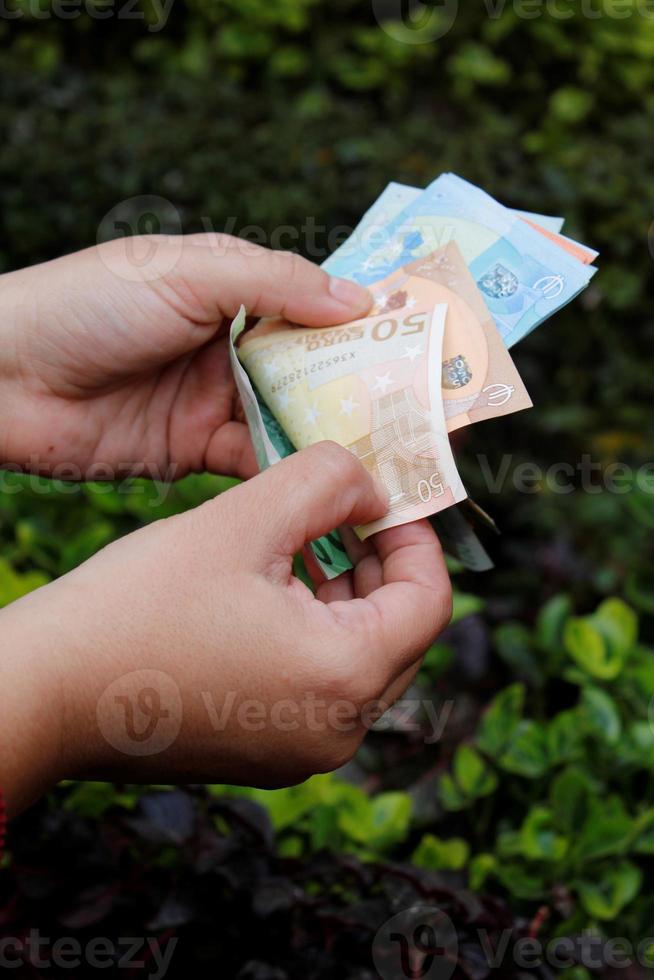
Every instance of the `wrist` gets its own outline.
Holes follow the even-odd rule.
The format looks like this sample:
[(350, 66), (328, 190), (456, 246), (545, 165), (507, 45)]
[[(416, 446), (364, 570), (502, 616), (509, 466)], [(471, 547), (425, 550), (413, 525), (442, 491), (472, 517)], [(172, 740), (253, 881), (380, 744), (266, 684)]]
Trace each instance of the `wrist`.
[(65, 776), (62, 748), (62, 718), (61, 683), (56, 638), (42, 617), (48, 586), (41, 590), (14, 603), (0, 612), (0, 630), (4, 641), (0, 664), (0, 689), (2, 693), (2, 710), (0, 714), (0, 783), (3, 788), (10, 816), (25, 808), (49, 787)]
[(0, 276), (0, 468), (9, 465), (22, 465), (20, 454), (16, 452), (18, 422), (22, 415), (21, 402), (28, 383), (27, 373), (20, 357), (21, 338), (25, 333), (29, 321), (34, 300), (34, 294), (27, 286), (24, 272), (12, 272)]

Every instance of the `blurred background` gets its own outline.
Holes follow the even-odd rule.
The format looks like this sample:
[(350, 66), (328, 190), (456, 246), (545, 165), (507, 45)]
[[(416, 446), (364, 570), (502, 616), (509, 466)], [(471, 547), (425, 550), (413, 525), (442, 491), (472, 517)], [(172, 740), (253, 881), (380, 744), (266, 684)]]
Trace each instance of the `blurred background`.
[[(65, 785), (16, 824), (0, 878), (0, 931), (15, 937), (34, 927), (50, 937), (140, 936), (160, 945), (178, 939), (167, 976), (197, 970), (243, 979), (408, 977), (387, 934), (389, 920), (417, 903), (442, 912), (438, 936), (448, 955), (428, 965), (405, 921), (395, 927), (422, 962), (422, 976), (483, 977), (641, 977), (654, 962), (654, 727), (654, 638), (652, 377), (654, 233), (654, 7), (642, 0), (414, 4), (401, 0), (135, 0), (5, 1), (0, 10), (0, 273), (94, 244), (105, 236), (116, 206), (135, 232), (149, 231), (142, 196), (164, 230), (224, 231), (292, 247), (321, 263), (391, 179), (423, 187), (442, 171), (454, 171), (514, 207), (566, 217), (566, 233), (600, 251), (600, 272), (584, 295), (512, 351), (536, 406), (533, 411), (471, 427), (457, 457), (472, 495), (494, 516), (503, 533), (488, 544), (498, 567), (478, 577), (454, 567), (455, 623), (429, 652), (412, 698), (429, 702), (441, 723), (437, 734), (424, 705), (411, 732), (398, 716), (370, 737), (354, 765), (289, 791)], [(112, 539), (150, 520), (191, 507), (233, 483), (220, 477), (190, 477), (164, 496), (150, 486), (67, 488), (11, 475), (0, 491), (0, 601), (3, 605), (73, 567)], [(518, 950), (526, 936), (543, 943), (542, 963), (523, 963)], [(607, 959), (618, 937), (633, 945), (628, 965)], [(566, 959), (548, 953), (563, 937), (575, 937)], [(56, 975), (22, 965), (16, 976)], [(122, 976), (154, 972), (151, 953), (144, 966)], [(489, 962), (507, 936), (500, 968)]]

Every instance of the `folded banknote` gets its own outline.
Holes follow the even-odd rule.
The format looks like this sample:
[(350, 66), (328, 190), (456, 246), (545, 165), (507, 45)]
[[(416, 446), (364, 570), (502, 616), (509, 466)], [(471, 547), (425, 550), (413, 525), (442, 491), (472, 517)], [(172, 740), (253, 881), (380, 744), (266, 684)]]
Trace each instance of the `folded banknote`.
[(586, 262), (576, 254), (577, 245), (565, 247), (556, 234), (536, 227), (477, 188), (451, 173), (441, 176), (391, 219), (387, 225), (371, 229), (360, 238), (356, 233), (325, 266), (331, 274), (353, 279), (368, 286), (413, 260), (429, 254), (450, 241), (457, 243), (507, 346), (515, 344), (583, 290), (597, 270), (589, 262), (597, 253), (585, 249)]
[[(488, 195), (452, 174), (442, 175), (424, 191), (392, 183), (364, 215), (352, 236), (323, 264), (327, 271), (368, 285), (375, 305), (367, 317), (339, 327), (307, 328), (276, 318), (262, 321), (246, 333), (246, 310), (234, 320), (230, 336), (232, 365), (261, 469), (312, 443), (331, 438), (350, 450), (389, 490), (390, 508), (386, 518), (358, 530), (361, 539), (395, 525), (430, 515), (445, 548), (471, 570), (486, 570), (493, 565), (475, 530), (481, 526), (495, 528), (491, 517), (466, 497), (449, 441), (449, 434), (461, 427), (530, 407), (531, 401), (508, 349), (586, 287), (596, 269), (591, 265), (598, 253), (562, 234), (563, 219), (505, 208)], [(345, 544), (337, 530), (311, 545), (323, 573), (331, 579), (351, 567)]]

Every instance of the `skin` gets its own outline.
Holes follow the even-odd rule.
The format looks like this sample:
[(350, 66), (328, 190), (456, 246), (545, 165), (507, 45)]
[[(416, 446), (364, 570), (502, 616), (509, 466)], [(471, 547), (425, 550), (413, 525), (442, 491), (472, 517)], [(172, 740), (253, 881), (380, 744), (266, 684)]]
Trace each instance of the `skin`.
[[(292, 575), (292, 557), (310, 541), (338, 526), (363, 524), (383, 516), (388, 507), (385, 493), (346, 449), (325, 442), (300, 453), (191, 512), (149, 526), (111, 545), (73, 572), (0, 611), (1, 656), (0, 781), (13, 816), (62, 777), (165, 782), (204, 781), (280, 786), (339, 767), (354, 755), (371, 720), (403, 694), (420, 666), (422, 654), (451, 617), (451, 590), (438, 540), (426, 521), (385, 531), (365, 545), (352, 543), (356, 569), (327, 584), (316, 578), (315, 594)], [(368, 310), (371, 296), (359, 286), (333, 279), (307, 261), (219, 236), (122, 240), (0, 278), (0, 465), (74, 480), (135, 472), (176, 478), (197, 470), (251, 477), (257, 470), (247, 430), (241, 419), (228, 360), (225, 327), (243, 303), (251, 316), (282, 314), (297, 323), (322, 327), (354, 319)]]

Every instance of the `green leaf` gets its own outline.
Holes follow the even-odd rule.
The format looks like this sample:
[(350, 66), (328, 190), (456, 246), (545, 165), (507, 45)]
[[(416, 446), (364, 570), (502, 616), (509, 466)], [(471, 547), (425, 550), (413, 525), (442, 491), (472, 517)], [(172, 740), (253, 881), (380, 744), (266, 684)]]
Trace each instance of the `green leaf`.
[(614, 920), (622, 909), (632, 901), (640, 891), (642, 880), (642, 871), (630, 862), (624, 861), (617, 865), (607, 868), (599, 881), (583, 879), (577, 883), (577, 889), (583, 906), (589, 915), (604, 921)]
[(535, 686), (541, 686), (543, 682), (543, 669), (534, 649), (530, 632), (523, 624), (515, 622), (508, 622), (501, 625), (495, 630), (494, 637), (498, 653), (516, 675), (523, 677)]
[(349, 794), (338, 807), (338, 827), (353, 842), (373, 849), (382, 850), (405, 839), (410, 823), (412, 804), (408, 794), (401, 792), (392, 792), (382, 793), (370, 799), (362, 791), (357, 789), (355, 793)]
[(635, 822), (628, 814), (620, 797), (614, 796), (593, 798), (589, 801), (588, 814), (574, 848), (574, 855), (577, 860), (585, 862), (604, 857), (620, 855), (626, 852), (633, 837)]
[(119, 806), (128, 810), (135, 809), (144, 790), (139, 787), (130, 791), (118, 792), (113, 784), (89, 781), (76, 784), (71, 792), (65, 799), (63, 806), (65, 810), (74, 812), (81, 817), (98, 820), (110, 807)]
[(604, 680), (611, 680), (618, 676), (624, 667), (624, 658), (615, 650), (609, 646), (593, 617), (568, 619), (564, 632), (564, 642), (566, 649), (578, 665), (590, 676)]
[(588, 686), (583, 689), (581, 699), (581, 709), (584, 720), (588, 728), (597, 736), (611, 746), (619, 741), (622, 729), (621, 719), (616, 703), (610, 695), (600, 688), (593, 686)]
[(652, 723), (648, 721), (634, 721), (628, 728), (620, 740), (616, 751), (623, 765), (629, 765), (640, 768), (654, 770), (654, 732)]
[(453, 610), (451, 624), (457, 623), (468, 616), (481, 611), (484, 607), (484, 601), (476, 596), (459, 592), (456, 589), (453, 594)]
[(14, 570), (7, 560), (0, 556), (0, 607), (6, 606), (49, 582), (49, 576), (40, 571), (31, 571), (20, 573)]
[(454, 777), (458, 786), (464, 795), (471, 799), (475, 799), (489, 795), (497, 788), (498, 780), (495, 772), (472, 746), (464, 744), (458, 747), (453, 760), (453, 769)]
[(472, 801), (465, 797), (457, 785), (452, 777), (449, 773), (444, 773), (441, 777), (439, 782), (438, 791), (440, 801), (445, 810), (455, 812), (465, 809)]
[(525, 720), (520, 722), (506, 750), (499, 759), (500, 767), (510, 772), (530, 778), (536, 778), (544, 774), (549, 766), (549, 757), (547, 744), (546, 731), (543, 725), (531, 720)]
[(411, 862), (419, 867), (434, 871), (449, 870), (455, 871), (463, 869), (468, 862), (469, 854), (469, 844), (461, 838), (453, 838), (446, 840), (439, 838), (429, 833), (423, 836), (418, 846), (411, 857)]
[(635, 645), (638, 635), (638, 617), (629, 606), (618, 598), (612, 598), (604, 601), (598, 608), (593, 618), (604, 638), (613, 655), (620, 658), (624, 661)]
[(542, 874), (528, 867), (522, 862), (498, 862), (495, 872), (497, 878), (511, 894), (518, 898), (538, 900), (544, 898), (547, 894), (549, 889), (546, 881)]
[(114, 526), (108, 521), (97, 521), (88, 525), (66, 542), (61, 552), (61, 566), (63, 573), (77, 567), (114, 539), (116, 535)]
[(484, 712), (481, 723), (476, 736), (476, 741), (479, 748), (493, 758), (497, 758), (505, 749), (516, 729), (522, 717), (525, 697), (525, 689), (523, 684), (514, 684), (499, 693), (491, 702)]
[(547, 749), (549, 760), (551, 765), (574, 761), (584, 755), (583, 735), (581, 729), (579, 712), (575, 709), (570, 709), (555, 716), (548, 724), (546, 733)]
[(371, 837), (366, 842), (379, 848), (384, 849), (405, 839), (408, 833), (410, 825), (412, 808), (412, 800), (408, 794), (400, 791), (382, 793), (372, 798), (371, 807)]
[(654, 808), (650, 808), (637, 816), (634, 826), (634, 835), (632, 844), (630, 850), (636, 853), (650, 855), (654, 854)]
[(481, 853), (472, 858), (468, 869), (469, 886), (472, 890), (477, 891), (481, 890), (484, 886), (487, 879), (494, 871), (497, 865), (497, 860), (493, 854), (487, 853)]
[(309, 814), (317, 808), (317, 798), (312, 785), (310, 781), (299, 786), (284, 788), (270, 792), (260, 800), (268, 810), (274, 829), (279, 832), (299, 822), (304, 815)]
[(579, 123), (587, 116), (594, 104), (594, 95), (587, 90), (573, 86), (564, 86), (551, 95), (550, 104), (552, 114), (559, 120), (564, 123), (574, 124)]
[(590, 801), (595, 791), (595, 787), (584, 770), (577, 767), (569, 767), (557, 775), (550, 787), (549, 798), (552, 808), (556, 825), (568, 833), (577, 832), (587, 818)]
[(435, 643), (428, 649), (423, 661), (422, 670), (433, 680), (438, 679), (448, 670), (454, 659), (454, 650), (450, 647), (441, 643)]
[(563, 632), (565, 623), (571, 612), (571, 600), (567, 595), (561, 594), (550, 599), (541, 610), (536, 621), (536, 637), (539, 647), (550, 654), (557, 655), (561, 653), (563, 644)]
[(520, 834), (522, 852), (525, 857), (532, 860), (547, 861), (558, 861), (562, 859), (568, 849), (568, 840), (556, 831), (553, 812), (547, 807), (541, 806), (535, 806), (529, 812), (523, 823)]

